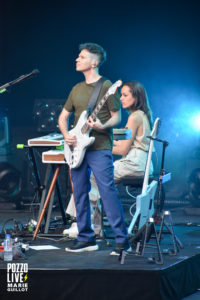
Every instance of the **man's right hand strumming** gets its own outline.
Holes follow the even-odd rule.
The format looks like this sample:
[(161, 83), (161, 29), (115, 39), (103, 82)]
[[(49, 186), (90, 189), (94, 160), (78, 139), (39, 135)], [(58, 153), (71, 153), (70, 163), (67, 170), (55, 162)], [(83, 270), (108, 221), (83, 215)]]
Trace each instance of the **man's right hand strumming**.
[(70, 146), (76, 146), (76, 144), (77, 140), (75, 134), (74, 136), (70, 135), (66, 135), (68, 136), (64, 136), (66, 137), (64, 138), (66, 143)]

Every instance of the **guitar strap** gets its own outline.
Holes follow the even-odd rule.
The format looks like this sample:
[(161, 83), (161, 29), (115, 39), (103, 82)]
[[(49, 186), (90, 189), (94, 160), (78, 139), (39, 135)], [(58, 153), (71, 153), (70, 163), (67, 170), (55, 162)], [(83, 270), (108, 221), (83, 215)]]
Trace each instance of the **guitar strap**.
[(89, 101), (87, 110), (88, 114), (88, 116), (91, 115), (92, 112), (95, 106), (100, 93), (102, 87), (104, 82), (106, 81), (106, 78), (105, 77), (101, 77), (98, 81), (94, 88)]

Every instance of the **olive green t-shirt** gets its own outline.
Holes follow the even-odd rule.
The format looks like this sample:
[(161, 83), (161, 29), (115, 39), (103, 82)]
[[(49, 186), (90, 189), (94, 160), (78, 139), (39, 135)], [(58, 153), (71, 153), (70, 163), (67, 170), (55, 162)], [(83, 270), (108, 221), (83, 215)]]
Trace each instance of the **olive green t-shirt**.
[[(89, 100), (93, 90), (97, 82), (88, 84), (84, 81), (79, 83), (73, 87), (65, 104), (64, 107), (68, 112), (74, 112), (74, 127), (75, 127), (82, 112), (87, 109)], [(93, 144), (87, 149), (92, 150), (112, 150), (112, 142), (113, 138), (111, 129), (107, 129), (102, 131), (97, 131), (93, 130), (90, 132), (90, 136), (94, 136), (95, 140)], [(97, 116), (103, 124), (111, 118), (110, 111), (116, 111), (120, 110), (120, 101), (117, 92), (115, 95), (111, 95), (105, 103), (99, 112)], [(108, 79), (103, 84), (97, 102), (97, 105), (112, 84)]]

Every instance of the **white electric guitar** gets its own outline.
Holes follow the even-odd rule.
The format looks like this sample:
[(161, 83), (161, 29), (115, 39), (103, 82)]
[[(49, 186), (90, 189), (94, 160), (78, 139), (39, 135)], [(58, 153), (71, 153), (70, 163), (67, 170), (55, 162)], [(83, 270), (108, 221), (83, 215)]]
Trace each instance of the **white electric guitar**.
[[(91, 129), (87, 124), (88, 117), (88, 113), (87, 111), (83, 111), (80, 116), (77, 125), (71, 130), (69, 132), (70, 135), (76, 136), (76, 146), (69, 146), (65, 141), (64, 144), (64, 153), (66, 161), (70, 168), (76, 168), (80, 166), (82, 162), (87, 148), (94, 143), (95, 139), (95, 137), (89, 137), (89, 136)], [(123, 81), (119, 80), (118, 80), (110, 87), (104, 96), (96, 107), (91, 115), (92, 118), (95, 119), (100, 110), (105, 103), (109, 97), (111, 95), (116, 93), (117, 88), (121, 86)]]
[[(134, 228), (137, 223), (138, 223), (138, 230), (139, 230), (145, 225), (148, 218), (152, 217), (154, 213), (154, 199), (158, 183), (158, 182), (154, 180), (149, 184), (148, 185), (149, 178), (149, 174), (151, 161), (153, 148), (153, 139), (151, 139), (150, 142), (149, 149), (146, 166), (142, 190), (141, 194), (137, 196), (136, 203), (136, 210), (128, 229), (128, 234), (131, 235)], [(154, 124), (153, 128), (151, 132), (151, 136), (152, 138), (156, 138), (157, 137), (158, 129), (160, 124), (160, 120), (161, 119), (157, 118), (154, 123)]]

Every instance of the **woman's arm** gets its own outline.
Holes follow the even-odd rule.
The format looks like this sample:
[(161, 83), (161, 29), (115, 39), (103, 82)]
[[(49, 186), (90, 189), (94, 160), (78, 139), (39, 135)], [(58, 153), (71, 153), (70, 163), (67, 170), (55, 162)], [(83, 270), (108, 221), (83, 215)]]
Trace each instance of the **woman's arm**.
[(134, 114), (131, 114), (128, 119), (126, 126), (127, 129), (131, 129), (132, 130), (132, 134), (131, 139), (127, 140), (114, 141), (114, 143), (112, 153), (116, 155), (119, 155), (126, 156), (129, 151), (135, 137), (137, 133), (139, 127), (143, 124), (142, 119), (140, 116), (134, 116)]
[(88, 126), (93, 129), (98, 131), (99, 129), (100, 131), (108, 128), (112, 128), (120, 123), (121, 119), (121, 112), (120, 110), (118, 111), (110, 111), (111, 118), (105, 123), (103, 125), (101, 122), (97, 117), (96, 120), (93, 120), (91, 116), (89, 118), (87, 122)]

